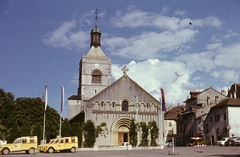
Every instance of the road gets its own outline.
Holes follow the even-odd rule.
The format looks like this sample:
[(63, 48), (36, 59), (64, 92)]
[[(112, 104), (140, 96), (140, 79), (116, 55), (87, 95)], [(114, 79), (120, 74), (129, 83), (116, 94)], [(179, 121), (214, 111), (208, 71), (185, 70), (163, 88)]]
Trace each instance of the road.
[(177, 157), (240, 157), (240, 147), (231, 147), (209, 146), (204, 146), (202, 147), (174, 147), (174, 153), (172, 148), (156, 149), (141, 149), (123, 150), (111, 150), (85, 151), (81, 151), (81, 149), (80, 149), (75, 153), (51, 153), (53, 154), (45, 153), (37, 153), (33, 155), (28, 155), (23, 152), (13, 153), (6, 156), (15, 157), (67, 157), (107, 157), (105, 156), (112, 157), (169, 157), (173, 156)]

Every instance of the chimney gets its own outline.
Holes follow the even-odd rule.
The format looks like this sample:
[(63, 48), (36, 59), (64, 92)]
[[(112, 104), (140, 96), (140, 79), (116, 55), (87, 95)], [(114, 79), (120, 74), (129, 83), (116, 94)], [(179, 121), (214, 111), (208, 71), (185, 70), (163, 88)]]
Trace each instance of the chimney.
[(226, 91), (225, 90), (221, 90), (221, 94), (225, 96), (226, 96)]

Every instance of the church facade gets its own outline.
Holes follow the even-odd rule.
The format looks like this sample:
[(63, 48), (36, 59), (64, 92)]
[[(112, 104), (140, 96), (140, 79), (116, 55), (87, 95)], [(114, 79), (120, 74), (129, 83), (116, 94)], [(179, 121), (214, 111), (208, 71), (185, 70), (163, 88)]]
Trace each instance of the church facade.
[[(77, 95), (73, 95), (68, 98), (68, 119), (71, 121), (83, 122), (88, 120), (92, 120), (96, 126), (106, 122), (108, 132), (103, 136), (98, 136), (97, 141), (97, 146), (117, 146), (129, 141), (129, 128), (131, 119), (133, 119), (137, 122), (146, 122), (146, 124), (151, 121), (156, 121), (159, 128), (159, 138), (156, 142), (161, 146), (163, 143), (163, 133), (162, 135), (163, 127), (163, 116), (160, 107), (160, 102), (142, 88), (127, 75), (128, 68), (125, 66), (122, 68), (123, 74), (119, 79), (112, 83), (111, 82), (111, 59), (105, 56), (105, 55), (101, 48), (101, 33), (97, 26), (91, 31), (91, 40), (89, 53), (81, 58), (79, 65), (79, 86)], [(138, 134), (138, 144), (140, 143), (141, 133)]]

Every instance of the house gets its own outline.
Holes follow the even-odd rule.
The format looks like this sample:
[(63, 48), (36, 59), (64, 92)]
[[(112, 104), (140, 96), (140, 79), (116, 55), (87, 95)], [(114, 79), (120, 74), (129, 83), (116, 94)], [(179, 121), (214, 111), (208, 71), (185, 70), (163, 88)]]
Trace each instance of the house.
[(176, 142), (175, 136), (177, 131), (177, 126), (178, 116), (179, 112), (182, 112), (183, 111), (185, 106), (183, 105), (179, 105), (174, 107), (168, 108), (164, 114), (164, 141), (166, 141), (166, 142), (170, 140), (172, 140), (173, 137), (175, 142)]
[(233, 136), (240, 137), (240, 131), (239, 133), (240, 127), (240, 122), (238, 119), (240, 111), (240, 98), (229, 98), (229, 97), (224, 99), (211, 108), (204, 122), (204, 132), (205, 138), (208, 143), (208, 144), (215, 145), (217, 141), (221, 139), (223, 137), (229, 137)]
[(211, 87), (201, 91), (190, 91), (190, 98), (187, 98), (186, 102), (185, 100), (184, 102), (186, 103), (186, 107), (184, 111), (180, 113), (179, 112), (179, 117), (177, 125), (177, 129), (178, 131), (176, 137), (177, 135), (177, 145), (187, 145), (190, 141), (192, 137), (199, 137), (204, 138), (204, 132), (203, 128), (204, 124), (204, 120), (209, 111), (211, 107), (217, 103), (219, 101), (227, 97), (225, 95), (225, 90), (220, 93), (212, 88), (213, 87)]

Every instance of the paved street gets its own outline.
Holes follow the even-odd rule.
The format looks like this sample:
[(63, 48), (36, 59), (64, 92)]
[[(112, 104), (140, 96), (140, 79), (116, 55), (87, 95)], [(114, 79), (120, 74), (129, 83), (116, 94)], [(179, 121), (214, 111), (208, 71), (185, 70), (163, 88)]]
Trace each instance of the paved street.
[(240, 147), (230, 147), (210, 146), (206, 146), (204, 147), (175, 147), (174, 152), (173, 154), (173, 148), (157, 149), (141, 149), (123, 150), (109, 150), (87, 151), (81, 151), (81, 149), (80, 149), (75, 153), (51, 153), (53, 154), (45, 153), (37, 153), (33, 155), (28, 155), (22, 152), (17, 153), (13, 153), (7, 156), (16, 157), (27, 157), (25, 156), (32, 157), (41, 157), (43, 156), (54, 157), (104, 157), (108, 156), (109, 157), (169, 157), (173, 156), (178, 157), (176, 156), (183, 157), (240, 157)]

